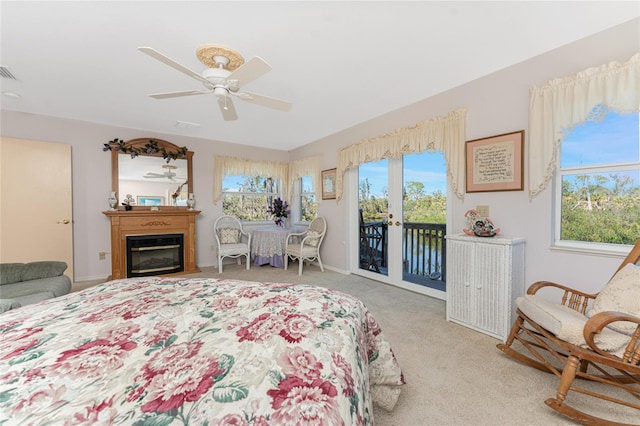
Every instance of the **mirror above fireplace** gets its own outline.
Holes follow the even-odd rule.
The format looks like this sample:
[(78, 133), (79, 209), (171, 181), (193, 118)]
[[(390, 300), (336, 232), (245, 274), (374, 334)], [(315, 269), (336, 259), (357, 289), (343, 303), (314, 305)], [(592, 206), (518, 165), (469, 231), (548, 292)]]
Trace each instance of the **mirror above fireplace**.
[[(129, 153), (124, 153), (114, 148), (116, 144), (112, 143), (112, 191), (117, 193), (119, 209), (123, 209), (122, 203), (128, 193), (133, 196), (135, 209), (147, 209), (158, 206), (171, 206), (186, 207), (187, 193), (193, 193), (192, 151), (186, 151), (185, 159), (180, 158), (167, 162), (161, 153), (163, 149), (167, 152), (179, 152), (180, 147), (170, 142), (154, 138), (139, 138), (130, 140), (124, 143), (124, 148), (143, 148), (152, 140), (157, 143), (158, 152), (154, 154), (141, 153), (133, 159)], [(174, 199), (173, 194), (179, 194)]]

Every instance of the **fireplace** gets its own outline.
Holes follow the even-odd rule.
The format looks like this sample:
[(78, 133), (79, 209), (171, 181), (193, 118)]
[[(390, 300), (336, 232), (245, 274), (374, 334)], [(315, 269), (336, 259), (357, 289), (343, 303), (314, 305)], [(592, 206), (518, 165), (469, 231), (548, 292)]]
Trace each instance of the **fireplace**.
[(177, 273), (184, 271), (184, 261), (183, 234), (164, 234), (160, 235), (135, 235), (126, 237), (127, 267), (127, 277), (137, 277)]
[(196, 263), (196, 216), (201, 212), (197, 210), (189, 210), (185, 207), (160, 206), (158, 211), (152, 211), (147, 208), (137, 206), (131, 211), (120, 210), (102, 212), (110, 219), (111, 227), (111, 248), (112, 256), (110, 280), (125, 278), (129, 277), (128, 266), (132, 262), (128, 257), (127, 238), (134, 236), (151, 236), (181, 234), (183, 239), (182, 261), (183, 269), (169, 274), (174, 275), (191, 274), (201, 272)]

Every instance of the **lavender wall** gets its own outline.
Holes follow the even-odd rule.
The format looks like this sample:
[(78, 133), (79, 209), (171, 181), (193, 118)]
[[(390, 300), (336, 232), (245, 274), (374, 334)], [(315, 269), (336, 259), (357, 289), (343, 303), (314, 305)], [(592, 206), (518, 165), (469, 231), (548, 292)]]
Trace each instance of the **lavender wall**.
[[(107, 208), (106, 200), (110, 192), (110, 156), (101, 151), (101, 144), (116, 137), (124, 140), (140, 137), (157, 137), (185, 146), (194, 151), (194, 184), (198, 210), (203, 210), (197, 221), (197, 261), (199, 266), (210, 266), (216, 264), (212, 227), (215, 217), (221, 214), (221, 205), (213, 205), (213, 159), (216, 154), (240, 156), (259, 160), (288, 161), (321, 153), (323, 170), (335, 167), (338, 149), (365, 138), (379, 135), (437, 116), (443, 116), (456, 108), (467, 108), (467, 140), (524, 129), (528, 135), (528, 90), (533, 85), (540, 85), (550, 79), (570, 75), (587, 68), (615, 60), (625, 61), (640, 50), (640, 20), (635, 20), (584, 39), (414, 104), (314, 142), (291, 152), (258, 148), (185, 136), (178, 136), (6, 111), (2, 110), (2, 136), (72, 144), (73, 172), (74, 245), (75, 276), (77, 281), (107, 277), (110, 271), (109, 259), (99, 262), (97, 252), (109, 250), (109, 220), (100, 212)], [(548, 188), (530, 203), (526, 191), (467, 194), (462, 202), (449, 193), (450, 231), (459, 232), (464, 226), (464, 212), (479, 205), (490, 205), (492, 218), (505, 234), (526, 238), (526, 282), (549, 279), (567, 283), (588, 291), (597, 291), (621, 261), (620, 257), (553, 251), (550, 247), (552, 232), (552, 192)], [(346, 236), (348, 229), (347, 203), (330, 200), (321, 203), (319, 213), (328, 219), (329, 229), (323, 251), (323, 262), (333, 270), (348, 271), (348, 248)]]
[[(626, 61), (634, 54), (640, 52), (640, 19), (629, 22), (573, 43), (385, 115), (292, 151), (292, 160), (318, 153), (324, 153), (324, 168), (335, 167), (338, 149), (363, 139), (380, 135), (437, 116), (446, 116), (449, 112), (458, 108), (467, 108), (466, 139), (470, 140), (525, 129), (525, 190), (528, 184), (526, 164), (527, 164), (529, 88), (534, 85), (541, 85), (551, 79), (572, 75), (587, 68), (613, 61)], [(590, 255), (577, 252), (558, 251), (550, 249), (552, 238), (552, 192), (550, 187), (529, 202), (528, 191), (466, 194), (462, 202), (449, 191), (449, 233), (459, 233), (465, 225), (464, 212), (479, 205), (489, 205), (491, 219), (508, 235), (526, 238), (526, 284), (542, 279), (567, 283), (591, 292), (597, 292), (619, 265), (622, 256)], [(325, 253), (323, 259), (327, 264), (343, 267), (347, 253), (345, 236), (348, 232), (347, 203), (323, 203), (319, 213), (327, 217), (342, 219), (331, 221), (331, 232), (325, 242), (333, 248)]]

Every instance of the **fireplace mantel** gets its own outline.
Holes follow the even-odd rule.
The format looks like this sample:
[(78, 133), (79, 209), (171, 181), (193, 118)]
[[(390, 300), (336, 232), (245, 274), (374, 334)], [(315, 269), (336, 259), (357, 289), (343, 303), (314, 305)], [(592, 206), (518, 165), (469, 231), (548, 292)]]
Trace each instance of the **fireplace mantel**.
[(133, 235), (170, 234), (183, 234), (184, 252), (184, 271), (179, 274), (197, 273), (201, 271), (196, 265), (195, 218), (201, 211), (196, 210), (178, 209), (161, 209), (157, 211), (145, 210), (130, 210), (102, 211), (111, 220), (111, 252), (112, 266), (111, 279), (126, 278), (127, 272), (126, 263), (127, 259), (126, 246), (126, 237)]

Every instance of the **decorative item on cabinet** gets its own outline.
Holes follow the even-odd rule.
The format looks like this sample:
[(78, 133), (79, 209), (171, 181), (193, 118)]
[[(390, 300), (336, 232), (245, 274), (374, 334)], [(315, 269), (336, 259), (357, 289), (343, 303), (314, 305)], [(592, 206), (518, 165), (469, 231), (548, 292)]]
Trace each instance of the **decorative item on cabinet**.
[(464, 233), (471, 236), (486, 237), (492, 237), (500, 233), (500, 228), (496, 228), (490, 218), (481, 216), (476, 210), (469, 210), (465, 213), (465, 217), (467, 220), (468, 228), (462, 229)]
[(481, 238), (464, 234), (446, 235), (447, 243), (447, 271), (446, 316), (447, 321), (454, 322), (504, 341), (515, 316), (515, 299), (524, 294), (524, 239), (499, 236), (492, 238)]
[(195, 201), (194, 194), (189, 192), (187, 202), (188, 210), (193, 210), (195, 205)]

